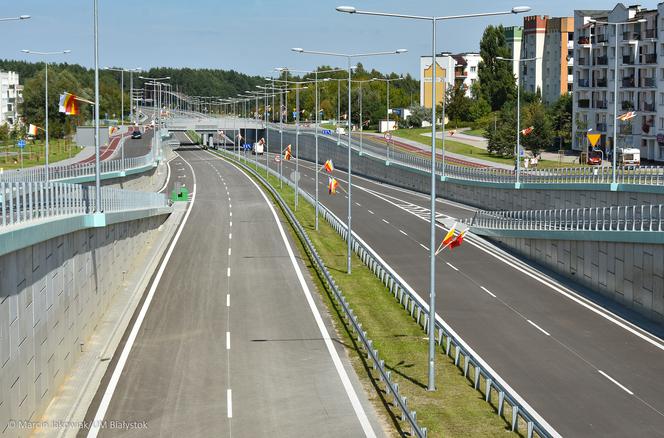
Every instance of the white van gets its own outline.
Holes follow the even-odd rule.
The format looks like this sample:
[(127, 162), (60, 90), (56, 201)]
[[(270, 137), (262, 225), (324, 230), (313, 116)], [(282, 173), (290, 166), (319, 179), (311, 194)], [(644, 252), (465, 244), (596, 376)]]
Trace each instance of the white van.
[(629, 167), (633, 167), (640, 166), (640, 149), (634, 148), (620, 148), (618, 151), (618, 157), (617, 161), (619, 166)]

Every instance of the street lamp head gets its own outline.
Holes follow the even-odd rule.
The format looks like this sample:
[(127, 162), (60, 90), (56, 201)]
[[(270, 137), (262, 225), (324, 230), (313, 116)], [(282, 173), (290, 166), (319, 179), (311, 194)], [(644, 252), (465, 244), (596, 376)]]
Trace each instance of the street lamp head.
[(63, 54), (67, 54), (71, 53), (71, 50), (69, 49), (65, 49), (67, 50), (63, 50), (62, 54), (63, 52)]
[(527, 6), (519, 6), (511, 8), (511, 12), (514, 14), (524, 13), (530, 11), (531, 9), (531, 7)]
[(398, 49), (394, 52), (398, 54), (405, 53), (409, 50), (405, 49), (401, 48), (403, 49)]
[(646, 23), (647, 21), (646, 19), (642, 18), (638, 20), (637, 19), (636, 23)]
[(22, 15), (20, 16), (19, 17), (20, 20), (30, 19), (32, 17), (29, 15)]
[(322, 79), (322, 81), (327, 82), (331, 80), (331, 78), (326, 78)]
[(500, 60), (504, 60), (507, 59), (501, 56), (497, 56), (495, 59)]
[(21, 52), (24, 53), (30, 53), (30, 50), (26, 49), (22, 49)]
[(340, 6), (336, 7), (336, 9), (338, 12), (351, 13), (356, 13), (356, 8), (351, 6)]
[(301, 53), (305, 50), (302, 48), (292, 48), (291, 50), (298, 53)]

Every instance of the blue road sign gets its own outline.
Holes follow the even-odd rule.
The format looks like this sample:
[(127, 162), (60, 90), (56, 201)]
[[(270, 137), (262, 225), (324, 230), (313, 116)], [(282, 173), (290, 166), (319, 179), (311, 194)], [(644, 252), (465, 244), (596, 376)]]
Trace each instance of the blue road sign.
[(322, 130), (322, 133), (325, 135), (331, 135), (331, 130), (327, 129), (323, 129), (325, 130)]
[(17, 145), (19, 148), (23, 148), (27, 145), (26, 144), (25, 140), (21, 139), (19, 141), (18, 139)]
[(244, 143), (243, 146), (243, 147), (245, 151), (250, 150), (252, 149), (252, 145), (248, 143)]
[(293, 118), (297, 118), (298, 113), (297, 111), (293, 111)]

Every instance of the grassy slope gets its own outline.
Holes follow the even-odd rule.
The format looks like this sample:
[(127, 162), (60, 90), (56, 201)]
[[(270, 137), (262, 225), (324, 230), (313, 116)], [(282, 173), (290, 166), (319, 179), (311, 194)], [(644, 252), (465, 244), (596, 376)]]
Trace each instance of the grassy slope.
[[(59, 139), (53, 139), (49, 141), (49, 164), (54, 164), (61, 160), (69, 158), (76, 155), (81, 150), (78, 146), (70, 141)], [(27, 141), (27, 145), (23, 150), (23, 167), (25, 168), (44, 164), (45, 160), (45, 145), (44, 141), (38, 141), (33, 144), (31, 141)], [(0, 153), (8, 152), (14, 154), (10, 156), (0, 156), (0, 167), (6, 169), (12, 169), (21, 168), (21, 162), (18, 154), (20, 149), (13, 143), (6, 143), (6, 146), (0, 146)]]

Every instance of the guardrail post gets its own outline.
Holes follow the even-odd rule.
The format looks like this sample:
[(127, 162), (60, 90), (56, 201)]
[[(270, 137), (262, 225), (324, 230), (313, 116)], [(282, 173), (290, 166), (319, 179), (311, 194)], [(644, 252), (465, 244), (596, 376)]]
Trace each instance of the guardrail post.
[(505, 395), (504, 391), (500, 390), (499, 393), (498, 407), (497, 412), (499, 416), (502, 416), (503, 409), (504, 405), (504, 401)]
[(490, 403), (491, 397), (492, 379), (491, 378), (487, 378), (486, 381), (485, 388), (485, 401), (488, 403)]
[(512, 415), (511, 430), (515, 432), (518, 430), (518, 422), (519, 408), (517, 405), (513, 405), (512, 408)]

